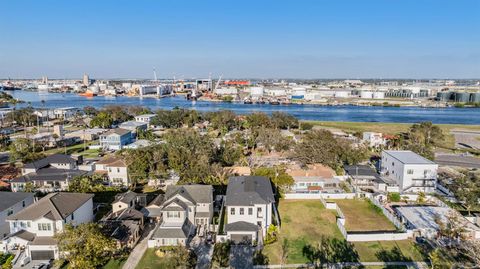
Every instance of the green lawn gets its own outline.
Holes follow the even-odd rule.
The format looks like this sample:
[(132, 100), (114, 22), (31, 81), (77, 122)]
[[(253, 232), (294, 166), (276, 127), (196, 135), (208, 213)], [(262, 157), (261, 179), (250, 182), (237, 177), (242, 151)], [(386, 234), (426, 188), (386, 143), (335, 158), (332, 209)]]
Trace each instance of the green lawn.
[[(97, 157), (100, 150), (96, 149), (88, 149), (84, 151), (84, 147), (87, 147), (95, 143), (95, 141), (91, 141), (84, 144), (84, 143), (77, 144), (70, 146), (66, 147), (66, 152), (68, 155), (77, 153), (86, 157)], [(47, 150), (44, 154), (48, 155), (61, 153), (59, 154), (65, 154), (65, 148), (63, 147), (58, 147), (56, 148)]]
[(375, 209), (372, 204), (365, 200), (355, 199), (347, 199), (343, 200), (334, 200), (344, 214), (346, 219), (345, 226), (348, 232), (349, 231), (395, 231), (396, 227), (380, 212)]
[(138, 264), (136, 268), (139, 269), (168, 269), (173, 268), (171, 258), (165, 257), (158, 257), (155, 253), (155, 249), (149, 249), (151, 248), (147, 249), (142, 258)]
[[(98, 269), (121, 269), (126, 260), (126, 258), (118, 260), (112, 259), (111, 259), (108, 263)], [(70, 268), (68, 262), (61, 267), (61, 269), (66, 269)]]
[[(264, 247), (263, 254), (267, 256), (269, 260), (269, 264), (280, 264), (281, 248), (281, 243), (285, 238), (289, 240), (288, 255), (288, 263), (308, 263), (309, 261), (303, 254), (304, 247), (309, 245), (316, 246), (322, 236), (325, 236), (343, 241), (344, 239), (336, 225), (336, 214), (335, 210), (329, 210), (324, 208), (320, 201), (316, 200), (280, 200), (279, 207), (279, 212), (282, 223), (279, 233), (279, 240), (272, 244)], [(406, 241), (388, 242), (359, 242), (353, 244), (353, 248), (358, 254), (360, 261), (379, 261), (391, 257), (398, 257), (398, 250), (393, 248), (397, 246), (403, 256), (415, 260), (423, 260), (419, 251), (415, 248), (415, 244), (411, 241), (405, 240)], [(359, 201), (359, 207), (365, 207), (366, 202)], [(395, 227), (386, 220), (385, 227)], [(377, 223), (379, 218), (374, 210), (374, 218)]]

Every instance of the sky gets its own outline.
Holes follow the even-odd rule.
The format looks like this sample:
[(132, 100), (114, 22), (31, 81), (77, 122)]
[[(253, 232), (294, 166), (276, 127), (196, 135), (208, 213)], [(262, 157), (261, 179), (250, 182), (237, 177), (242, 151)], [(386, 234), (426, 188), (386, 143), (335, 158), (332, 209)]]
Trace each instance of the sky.
[(472, 0), (290, 0), (245, 0), (203, 1), (105, 0), (98, 1), (82, 0), (55, 1), (51, 0), (0, 0), (0, 78), (38, 78), (45, 76), (52, 78), (79, 78), (86, 72), (93, 78), (153, 78), (153, 67), (159, 78), (198, 78), (202, 77), (247, 78), (425, 78), (480, 78), (480, 1)]

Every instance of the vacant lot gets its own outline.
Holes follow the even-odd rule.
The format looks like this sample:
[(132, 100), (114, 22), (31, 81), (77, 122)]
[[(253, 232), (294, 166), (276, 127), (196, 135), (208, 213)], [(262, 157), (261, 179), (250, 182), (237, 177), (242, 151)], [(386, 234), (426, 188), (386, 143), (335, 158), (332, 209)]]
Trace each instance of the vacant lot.
[(349, 199), (343, 200), (335, 200), (335, 201), (345, 215), (346, 221), (345, 226), (348, 231), (395, 231), (396, 227), (372, 204), (365, 200)]
[(322, 235), (341, 239), (343, 238), (336, 225), (336, 216), (334, 211), (325, 209), (320, 201), (316, 200), (281, 200), (279, 206), (279, 211), (282, 224), (279, 239), (276, 243), (266, 246), (264, 252), (270, 259), (270, 264), (280, 264), (280, 255), (281, 243), (285, 237), (289, 240), (289, 252), (288, 263), (304, 263), (308, 262), (307, 258), (303, 256), (303, 248), (310, 244), (315, 245), (320, 239)]
[[(288, 241), (288, 257), (287, 261), (289, 264), (298, 263), (305, 263), (310, 262), (304, 253), (304, 248), (310, 245), (316, 247), (322, 236), (336, 239), (343, 241), (344, 239), (336, 225), (336, 212), (333, 210), (328, 210), (324, 208), (320, 201), (312, 200), (281, 200), (279, 206), (279, 211), (282, 224), (279, 234), (279, 239), (276, 243), (265, 246), (263, 254), (267, 256), (269, 264), (280, 264), (281, 256), (281, 243), (286, 238)], [(392, 257), (397, 258), (404, 258), (401, 260), (423, 260), (422, 256), (416, 248), (414, 242), (407, 241), (387, 242), (361, 242), (352, 244), (353, 250), (358, 256), (360, 261), (382, 261)], [(360, 207), (360, 211), (375, 212), (373, 219), (374, 224), (385, 221), (382, 227), (387, 227), (394, 230), (394, 226), (385, 218), (385, 220), (381, 219), (373, 209), (368, 208), (368, 204), (363, 201), (355, 201)], [(352, 204), (348, 204), (348, 206), (357, 206)]]

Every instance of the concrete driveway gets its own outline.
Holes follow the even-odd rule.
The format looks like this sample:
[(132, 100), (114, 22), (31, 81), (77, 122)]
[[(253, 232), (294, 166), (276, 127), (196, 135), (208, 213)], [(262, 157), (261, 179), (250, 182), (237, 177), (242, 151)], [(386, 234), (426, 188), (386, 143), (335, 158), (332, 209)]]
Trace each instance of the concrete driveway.
[(246, 245), (233, 245), (231, 246), (230, 255), (230, 268), (239, 269), (249, 269), (253, 268), (253, 261), (254, 247)]

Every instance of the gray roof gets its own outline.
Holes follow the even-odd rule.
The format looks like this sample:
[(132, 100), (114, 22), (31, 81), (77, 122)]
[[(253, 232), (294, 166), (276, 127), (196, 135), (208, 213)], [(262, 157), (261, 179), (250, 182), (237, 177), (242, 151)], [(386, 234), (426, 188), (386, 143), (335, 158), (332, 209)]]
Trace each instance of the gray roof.
[(271, 203), (275, 201), (271, 183), (269, 179), (265, 177), (257, 176), (241, 176), (237, 177), (230, 177), (229, 182), (227, 187), (226, 202), (225, 204), (228, 206), (250, 206), (256, 204), (266, 204)]
[(117, 194), (113, 203), (120, 202), (122, 202), (128, 204), (132, 201), (136, 199), (138, 195), (136, 194), (138, 193), (133, 192), (129, 190), (130, 191), (128, 191), (124, 193)]
[(189, 237), (189, 226), (186, 220), (182, 226), (183, 227), (165, 227), (159, 226), (155, 231), (152, 237), (152, 238), (156, 239), (161, 238), (185, 238), (185, 239)]
[(42, 217), (54, 220), (63, 220), (88, 201), (93, 198), (94, 194), (72, 193), (59, 192), (57, 193), (51, 193), (41, 199), (36, 203), (31, 205), (15, 214), (7, 217), (7, 220), (35, 220)]
[(0, 192), (0, 211), (3, 211), (26, 199), (29, 198), (33, 198), (33, 193), (17, 192)]
[(54, 237), (48, 236), (36, 236), (31, 244), (32, 245), (42, 245), (40, 246), (48, 245), (50, 246), (57, 245), (57, 242)]
[(453, 210), (447, 207), (427, 206), (399, 206), (394, 209), (409, 222), (413, 227), (411, 228), (422, 229), (438, 229), (438, 225), (436, 221), (436, 217), (440, 217), (441, 221), (446, 221), (448, 215)]
[(131, 131), (126, 129), (118, 128), (110, 130), (103, 134), (105, 136), (111, 135), (114, 134), (122, 136), (126, 134), (131, 133)]
[(9, 237), (17, 237), (25, 240), (30, 242), (34, 240), (36, 235), (25, 230), (20, 230), (15, 233), (8, 236)]
[(258, 229), (259, 229), (257, 225), (247, 222), (243, 221), (238, 221), (240, 222), (235, 222), (227, 224), (225, 227), (225, 231), (229, 232), (234, 231), (258, 231)]
[(33, 168), (38, 169), (43, 168), (53, 163), (71, 164), (75, 164), (76, 160), (70, 156), (69, 155), (61, 154), (55, 154), (48, 156), (45, 158), (32, 162), (28, 163), (24, 165), (24, 168)]
[(127, 121), (125, 122), (124, 122), (120, 124), (120, 128), (134, 128), (142, 126), (146, 126), (148, 124), (144, 122), (132, 121)]
[(383, 151), (388, 154), (394, 158), (405, 164), (435, 164), (435, 163), (411, 151), (407, 150), (385, 150), (387, 151)]
[(354, 178), (363, 179), (370, 179), (375, 182), (381, 183), (385, 183), (385, 180), (377, 173), (375, 169), (367, 165), (345, 165), (344, 169), (348, 175)]
[(52, 167), (43, 168), (31, 173), (12, 179), (11, 182), (17, 183), (35, 181), (64, 181), (67, 179), (72, 179), (75, 177), (87, 174), (88, 171), (68, 169), (60, 169)]
[(168, 200), (177, 194), (192, 202), (193, 204), (202, 203), (213, 203), (213, 187), (210, 185), (201, 185), (195, 184), (197, 185), (172, 185), (168, 186), (165, 195), (165, 200)]

